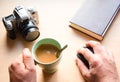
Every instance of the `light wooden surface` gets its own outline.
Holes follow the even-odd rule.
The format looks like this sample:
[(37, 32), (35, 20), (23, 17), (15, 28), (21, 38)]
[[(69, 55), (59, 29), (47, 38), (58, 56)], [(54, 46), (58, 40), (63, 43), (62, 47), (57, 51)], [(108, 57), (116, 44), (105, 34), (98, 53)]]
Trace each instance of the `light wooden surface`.
[[(52, 75), (49, 75), (43, 74), (40, 67), (36, 66), (37, 70), (37, 81), (40, 82), (84, 82), (84, 81), (75, 63), (77, 49), (78, 49), (84, 46), (85, 42), (89, 41), (90, 40), (95, 40), (95, 39), (88, 36), (69, 27), (69, 21), (77, 10), (81, 5), (84, 1), (85, 0), (0, 0), (0, 81), (3, 82), (9, 82), (9, 78), (8, 67), (11, 62), (22, 52), (23, 48), (27, 47), (28, 48), (31, 50), (33, 44), (38, 40), (44, 38), (53, 38), (59, 41), (63, 47), (66, 44), (68, 44), (68, 48), (62, 52), (63, 56), (61, 60), (61, 62), (58, 67), (58, 71)], [(39, 27), (41, 35), (36, 41), (31, 42), (27, 42), (20, 36), (15, 40), (10, 40), (6, 35), (6, 31), (1, 19), (6, 16), (11, 14), (15, 6), (20, 4), (26, 6), (24, 7), (32, 6), (36, 7), (39, 13), (39, 22), (40, 20)], [(103, 41), (101, 41), (101, 42), (106, 48), (114, 53), (115, 60), (118, 70), (120, 76), (120, 73), (120, 27), (120, 12), (119, 12), (111, 26), (105, 37)]]

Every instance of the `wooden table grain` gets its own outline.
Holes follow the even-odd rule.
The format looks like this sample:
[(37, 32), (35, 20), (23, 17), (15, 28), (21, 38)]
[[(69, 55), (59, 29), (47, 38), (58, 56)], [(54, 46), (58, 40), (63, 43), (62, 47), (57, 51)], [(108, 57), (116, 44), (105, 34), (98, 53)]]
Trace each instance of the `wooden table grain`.
[[(28, 48), (31, 50), (32, 47), (35, 42), (43, 38), (53, 38), (59, 41), (62, 46), (62, 47), (66, 44), (68, 44), (68, 48), (62, 52), (63, 55), (60, 63), (58, 67), (58, 71), (51, 75), (44, 74), (39, 66), (36, 66), (37, 72), (37, 82), (84, 82), (84, 80), (81, 75), (77, 67), (75, 62), (76, 56), (76, 51), (80, 48), (84, 46), (86, 41), (92, 40), (96, 40), (96, 39), (77, 31), (69, 27), (69, 21), (73, 16), (78, 9), (82, 4), (85, 1), (83, 0), (0, 0), (0, 81), (3, 82), (9, 82), (9, 76), (8, 67), (13, 60), (21, 54), (22, 50), (27, 47)], [(12, 40), (7, 37), (7, 33), (4, 26), (1, 18), (9, 15), (13, 13), (13, 9), (18, 5), (22, 5), (26, 7), (32, 6), (36, 8), (38, 10), (39, 16), (39, 21), (40, 37), (36, 40), (32, 42), (29, 42), (25, 41), (17, 32), (17, 38), (14, 40)], [(119, 75), (120, 75), (120, 29), (120, 13), (119, 11), (115, 19), (111, 25), (103, 41), (101, 41), (102, 45), (103, 45), (109, 50), (113, 52), (115, 59), (115, 60)]]

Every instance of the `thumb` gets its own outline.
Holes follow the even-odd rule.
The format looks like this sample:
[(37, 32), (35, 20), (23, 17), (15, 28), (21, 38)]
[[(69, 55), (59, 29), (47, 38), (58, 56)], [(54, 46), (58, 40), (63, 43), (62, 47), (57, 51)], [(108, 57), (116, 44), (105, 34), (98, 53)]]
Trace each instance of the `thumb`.
[(26, 69), (30, 69), (34, 67), (35, 67), (33, 57), (32, 59), (32, 55), (28, 48), (25, 48), (23, 51), (23, 62), (25, 66)]

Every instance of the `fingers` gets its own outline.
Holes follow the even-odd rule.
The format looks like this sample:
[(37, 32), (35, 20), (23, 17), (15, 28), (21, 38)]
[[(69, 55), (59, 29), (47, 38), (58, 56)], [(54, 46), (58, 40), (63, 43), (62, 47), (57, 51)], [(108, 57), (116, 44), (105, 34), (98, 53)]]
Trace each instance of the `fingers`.
[(86, 44), (86, 46), (89, 46), (93, 48), (95, 54), (100, 53), (98, 54), (106, 52), (106, 48), (105, 50), (104, 46), (102, 46), (99, 42), (95, 41), (88, 41)]
[[(91, 62), (93, 62), (94, 58), (95, 58), (95, 55), (96, 53), (98, 53), (99, 51), (103, 51), (100, 49), (101, 48), (101, 44), (99, 42), (95, 42), (95, 41), (90, 41), (86, 43), (86, 45), (87, 47), (92, 47), (94, 51), (95, 54), (94, 55), (89, 49), (86, 48), (83, 48), (78, 50), (78, 53), (82, 54), (84, 57), (88, 62), (89, 63), (89, 66)], [(82, 67), (86, 65), (83, 64), (83, 62), (80, 63), (81, 66), (83, 64), (83, 66)], [(80, 69), (83, 69), (80, 67)], [(99, 47), (100, 47), (100, 48)], [(82, 63), (82, 64), (81, 63)], [(81, 71), (82, 71), (82, 70)]]
[(88, 68), (84, 65), (82, 61), (79, 61), (81, 60), (77, 58), (76, 61), (76, 63), (80, 71), (83, 76), (87, 76), (88, 70)]
[(88, 41), (87, 43), (86, 41), (86, 46), (96, 47), (96, 45), (101, 45), (99, 42), (95, 41)]
[(93, 58), (93, 53), (89, 50), (86, 48), (81, 48), (83, 49), (79, 49), (78, 52), (79, 53), (83, 55), (85, 59), (89, 62), (91, 62)]
[[(87, 48), (83, 48), (78, 50), (78, 53), (82, 54), (86, 60), (88, 61), (89, 65), (91, 65), (91, 62), (93, 62), (95, 60), (95, 54), (101, 51), (101, 50), (100, 48), (102, 48), (101, 44), (99, 42), (95, 42), (95, 41), (90, 41), (86, 43), (86, 45), (87, 47), (92, 47), (94, 51), (94, 54), (88, 49)], [(84, 63), (79, 59), (77, 57), (76, 62), (79, 69), (81, 73), (83, 75), (83, 77), (87, 79), (90, 76), (90, 69), (87, 68), (87, 67), (84, 65)], [(91, 66), (90, 67), (91, 67)]]
[(29, 70), (30, 69), (31, 69), (35, 68), (34, 61), (32, 57), (32, 55), (30, 51), (28, 50), (30, 49), (25, 48), (23, 51), (23, 62), (25, 66), (25, 68)]
[(15, 71), (13, 72), (19, 71), (23, 71), (25, 67), (23, 63), (23, 58), (22, 54), (18, 56), (19, 57), (15, 59), (14, 62), (13, 61), (9, 67), (9, 71)]

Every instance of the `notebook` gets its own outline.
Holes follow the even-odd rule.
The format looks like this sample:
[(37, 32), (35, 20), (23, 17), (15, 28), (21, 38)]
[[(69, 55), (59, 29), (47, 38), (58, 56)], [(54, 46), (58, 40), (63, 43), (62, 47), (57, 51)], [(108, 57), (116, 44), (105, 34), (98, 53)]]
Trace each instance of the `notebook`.
[(76, 29), (93, 37), (99, 40), (103, 40), (104, 37), (107, 31), (110, 26), (110, 25), (115, 17), (117, 13), (120, 9), (120, 0), (88, 0), (90, 1), (86, 0), (78, 10), (71, 20), (70, 19), (70, 24), (69, 26)]

